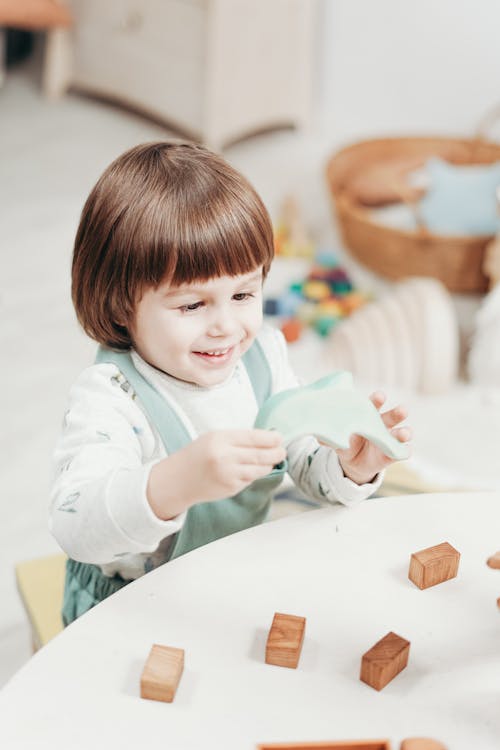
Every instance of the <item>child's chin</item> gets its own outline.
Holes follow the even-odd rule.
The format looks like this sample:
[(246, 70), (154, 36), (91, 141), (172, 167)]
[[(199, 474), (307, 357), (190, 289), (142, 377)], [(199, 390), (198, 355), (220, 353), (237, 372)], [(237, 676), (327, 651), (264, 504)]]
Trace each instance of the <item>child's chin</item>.
[(200, 375), (196, 379), (196, 384), (201, 387), (210, 387), (219, 385), (226, 381), (229, 375), (230, 368), (223, 371)]

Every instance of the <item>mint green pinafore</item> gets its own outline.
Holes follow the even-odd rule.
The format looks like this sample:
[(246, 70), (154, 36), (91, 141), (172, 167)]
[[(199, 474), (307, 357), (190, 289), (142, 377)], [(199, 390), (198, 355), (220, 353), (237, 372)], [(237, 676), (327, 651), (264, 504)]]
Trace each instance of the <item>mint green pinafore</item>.
[[(268, 475), (256, 481), (235, 496), (220, 500), (196, 505), (189, 509), (183, 527), (175, 536), (167, 551), (164, 563), (212, 541), (261, 523), (266, 518), (274, 492), (281, 482), (286, 469), (285, 461)], [(114, 363), (132, 387), (146, 414), (158, 430), (168, 455), (184, 447), (192, 440), (185, 427), (173, 409), (158, 392), (136, 369), (129, 352), (119, 353), (100, 347), (96, 359), (96, 363)], [(66, 625), (129, 582), (117, 574), (113, 577), (105, 576), (98, 566), (69, 559), (67, 564), (63, 608), (63, 621)], [(264, 403), (271, 393), (271, 372), (266, 358), (259, 343), (255, 341), (243, 358), (259, 407)]]

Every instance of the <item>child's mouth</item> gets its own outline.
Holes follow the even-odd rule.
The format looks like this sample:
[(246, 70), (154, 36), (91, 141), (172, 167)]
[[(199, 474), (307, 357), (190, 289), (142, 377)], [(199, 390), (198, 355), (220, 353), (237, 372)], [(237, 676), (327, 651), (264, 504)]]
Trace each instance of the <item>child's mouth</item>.
[(193, 354), (202, 359), (206, 362), (217, 364), (225, 364), (231, 357), (234, 350), (234, 346), (230, 347), (227, 347), (223, 349), (216, 349), (204, 351), (194, 351)]

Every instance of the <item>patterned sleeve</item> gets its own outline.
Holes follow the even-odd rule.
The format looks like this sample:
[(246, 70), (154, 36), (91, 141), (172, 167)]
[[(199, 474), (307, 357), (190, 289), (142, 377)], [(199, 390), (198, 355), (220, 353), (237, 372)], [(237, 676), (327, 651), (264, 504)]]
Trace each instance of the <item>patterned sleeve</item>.
[[(383, 473), (377, 475), (372, 482), (358, 485), (344, 475), (335, 450), (329, 447), (320, 445), (313, 436), (305, 436), (292, 441), (288, 446), (288, 471), (294, 482), (305, 495), (321, 503), (338, 502), (347, 505), (354, 504), (372, 495), (381, 485)], [(269, 361), (273, 375), (273, 394), (302, 384), (292, 370), (288, 360), (286, 343), (280, 331), (266, 326), (260, 339)]]
[(184, 520), (184, 515), (165, 522), (155, 516), (146, 498), (146, 487), (151, 467), (164, 456), (163, 448), (137, 403), (131, 386), (111, 363), (92, 366), (83, 372), (72, 387), (60, 437), (55, 450), (49, 528), (64, 551), (75, 560), (97, 564), (111, 563), (124, 555), (153, 552), (162, 539), (178, 531)]

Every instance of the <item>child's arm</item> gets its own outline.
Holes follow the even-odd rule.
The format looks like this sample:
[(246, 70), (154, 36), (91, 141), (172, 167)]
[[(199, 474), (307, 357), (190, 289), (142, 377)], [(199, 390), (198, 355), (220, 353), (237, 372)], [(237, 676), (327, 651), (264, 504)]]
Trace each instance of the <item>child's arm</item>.
[(165, 455), (162, 446), (137, 402), (133, 391), (113, 364), (94, 365), (84, 371), (70, 390), (68, 408), (55, 452), (49, 525), (53, 534), (64, 551), (73, 559), (96, 564), (112, 563), (124, 556), (153, 552), (163, 538), (180, 531), (184, 518), (163, 522), (153, 514), (146, 497), (146, 486), (151, 467)]
[(225, 430), (205, 433), (186, 447), (152, 466), (147, 487), (147, 499), (157, 518), (167, 520), (181, 513), (196, 503), (211, 501), (234, 495), (257, 479), (271, 472), (274, 466), (286, 459), (286, 452), (281, 443), (281, 437), (276, 432), (255, 429), (251, 430)]
[(288, 447), (288, 466), (290, 475), (296, 484), (304, 494), (320, 503), (341, 503), (345, 505), (352, 505), (364, 500), (374, 493), (382, 483), (383, 473), (375, 475), (370, 482), (359, 484), (346, 477), (343, 471), (336, 451), (331, 446), (321, 445), (313, 436), (296, 439)]
[(267, 431), (252, 430), (206, 433), (182, 450), (166, 458), (162, 444), (139, 405), (132, 390), (113, 364), (92, 366), (82, 373), (70, 392), (69, 407), (56, 451), (50, 520), (51, 531), (67, 554), (74, 559), (95, 564), (114, 563), (127, 555), (152, 553), (163, 539), (178, 532), (183, 524), (186, 510), (196, 502), (217, 499), (237, 491), (257, 477), (267, 473), (286, 456), (278, 435)]

